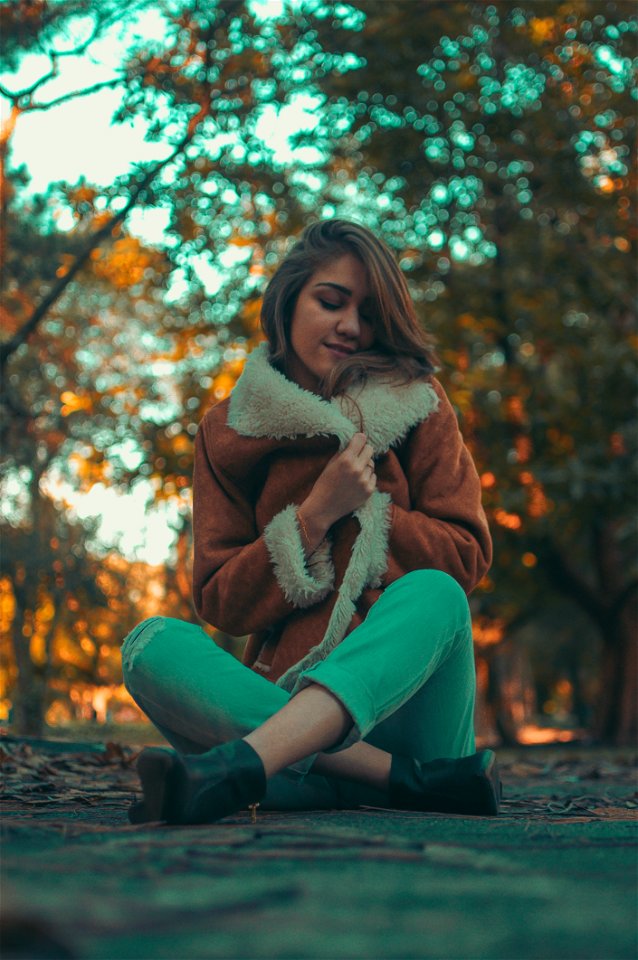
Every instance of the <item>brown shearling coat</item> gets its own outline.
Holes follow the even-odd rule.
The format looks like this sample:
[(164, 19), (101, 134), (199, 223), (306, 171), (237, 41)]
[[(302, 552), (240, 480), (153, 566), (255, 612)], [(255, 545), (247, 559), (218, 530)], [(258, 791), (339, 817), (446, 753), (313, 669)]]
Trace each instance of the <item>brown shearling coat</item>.
[[(194, 600), (202, 619), (234, 636), (250, 635), (242, 660), (255, 671), (291, 690), (300, 670), (323, 657), (364, 618), (385, 587), (413, 569), (433, 568), (448, 572), (469, 593), (491, 565), (491, 541), (481, 501), (479, 477), (462, 439), (451, 404), (436, 379), (396, 387), (373, 379), (353, 393), (358, 410), (345, 398), (325, 401), (288, 380), (269, 363), (266, 343), (254, 349), (231, 396), (207, 411), (196, 436), (193, 496), (194, 546)], [(329, 459), (361, 429), (374, 447), (377, 490), (360, 509), (338, 521), (309, 560), (305, 559), (295, 508), (306, 498)]]

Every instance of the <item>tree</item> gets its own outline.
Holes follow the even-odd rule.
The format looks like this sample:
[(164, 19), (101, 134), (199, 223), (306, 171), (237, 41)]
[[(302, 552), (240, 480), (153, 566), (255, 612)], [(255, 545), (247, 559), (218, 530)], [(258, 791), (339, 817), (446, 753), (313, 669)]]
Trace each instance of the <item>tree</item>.
[[(86, 489), (98, 481), (126, 487), (144, 477), (154, 485), (156, 496), (177, 499), (186, 524), (194, 431), (203, 408), (229, 390), (246, 354), (242, 344), (255, 335), (255, 316), (242, 302), (261, 277), (260, 264), (232, 266), (224, 262), (223, 251), (246, 244), (246, 236), (267, 236), (295, 210), (282, 201), (278, 215), (268, 150), (254, 131), (261, 109), (282, 93), (279, 77), (289, 69), (289, 57), (277, 28), (259, 28), (242, 3), (165, 2), (166, 38), (162, 43), (136, 42), (112, 80), (47, 99), (47, 83), (56, 77), (62, 57), (89, 50), (91, 43), (119, 17), (125, 22), (147, 4), (95, 3), (34, 4), (20, 1), (0, 8), (7, 37), (1, 94), (11, 103), (10, 117), (2, 132), (0, 181), (9, 244), (5, 272), (5, 337), (0, 346), (4, 461), (0, 478), (5, 490), (20, 482), (28, 488), (8, 541), (15, 621), (13, 634), (19, 673), (19, 727), (32, 733), (42, 721), (43, 689), (32, 667), (32, 643), (21, 627), (36, 616), (43, 583), (53, 563), (51, 550), (64, 550), (75, 528), (60, 514), (68, 538), (50, 521), (49, 549), (37, 530), (52, 508), (46, 488), (53, 475)], [(115, 122), (143, 116), (149, 123), (149, 136), (166, 143), (166, 159), (138, 167), (112, 185), (60, 184), (46, 198), (27, 195), (27, 173), (10, 167), (11, 135), (24, 112), (51, 109), (70, 98), (89, 95), (105, 85), (122, 87), (123, 100)], [(151, 250), (125, 231), (127, 215), (133, 210), (162, 204), (171, 211), (166, 248)], [(28, 88), (6, 80), (28, 50), (44, 51), (50, 66)], [(211, 300), (193, 262), (200, 259), (219, 266), (219, 294)], [(187, 544), (185, 526), (178, 538), (180, 567), (174, 581), (183, 598)], [(72, 216), (74, 226), (61, 228), (55, 216), (61, 211)], [(47, 595), (47, 604), (65, 604), (65, 593)], [(29, 557), (28, 575), (21, 580), (19, 556)], [(179, 282), (186, 285), (185, 295), (167, 297)], [(85, 575), (97, 570), (83, 552)]]
[[(259, 294), (286, 242), (311, 216), (352, 215), (383, 232), (405, 269), (424, 321), (438, 335), (444, 378), (479, 466), (496, 543), (496, 566), (474, 597), (476, 623), (485, 634), (511, 636), (552, 597), (561, 596), (585, 610), (599, 632), (604, 652), (598, 734), (627, 740), (634, 723), (631, 614), (636, 582), (631, 469), (636, 443), (629, 412), (635, 373), (631, 350), (634, 172), (628, 159), (635, 145), (635, 18), (603, 0), (534, 4), (434, 2), (344, 4), (312, 0), (260, 23), (240, 0), (162, 0), (165, 39), (134, 41), (111, 82), (123, 91), (116, 122), (143, 117), (150, 138), (166, 145), (165, 159), (136, 167), (112, 185), (62, 184), (50, 197), (25, 199), (25, 173), (10, 168), (10, 134), (23, 109), (45, 108), (46, 73), (35, 88), (21, 91), (2, 80), (13, 107), (1, 142), (4, 209), (15, 255), (7, 257), (6, 338), (0, 347), (4, 378), (6, 480), (57, 471), (74, 484), (152, 482), (158, 498), (178, 498), (186, 518), (194, 431), (205, 408), (228, 393), (258, 335)], [(20, 64), (21, 49), (67, 50), (86, 42), (125, 12), (122, 2), (101, 3), (13, 3), (1, 6), (9, 71)], [(259, 133), (265, 118), (301, 93), (314, 95), (317, 115), (295, 139), (306, 151), (292, 164), (279, 163)], [(165, 209), (169, 224), (163, 249), (150, 249), (126, 232), (131, 210)], [(74, 229), (60, 229), (51, 202), (74, 216)], [(187, 531), (182, 531), (181, 557), (187, 556)], [(79, 15), (87, 17), (79, 42)]]
[(414, 3), (397, 5), (352, 4), (349, 30), (336, 30), (328, 8), (319, 4), (306, 28), (321, 45), (330, 32), (341, 55), (347, 50), (357, 68), (335, 77), (326, 69), (318, 83), (324, 97), (324, 123), (312, 134), (337, 158), (322, 169), (324, 210), (352, 211), (383, 231), (402, 259), (426, 322), (439, 338), (444, 380), (459, 411), (479, 465), (496, 542), (495, 567), (478, 594), (478, 613), (503, 625), (505, 634), (534, 615), (550, 590), (583, 608), (601, 634), (603, 655), (596, 733), (603, 738), (632, 743), (636, 733), (636, 542), (633, 468), (636, 456), (636, 430), (632, 412), (636, 373), (633, 328), (636, 177), (630, 161), (636, 143), (636, 19), (625, 6), (604, 2), (530, 4)]

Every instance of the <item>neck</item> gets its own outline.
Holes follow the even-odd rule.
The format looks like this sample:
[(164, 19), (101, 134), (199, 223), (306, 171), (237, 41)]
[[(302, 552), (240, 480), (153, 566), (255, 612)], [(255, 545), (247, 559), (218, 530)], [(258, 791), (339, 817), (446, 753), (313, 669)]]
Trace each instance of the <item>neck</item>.
[(292, 381), (303, 389), (315, 394), (321, 397), (320, 384), (320, 380), (314, 375), (308, 369), (296, 356), (291, 356), (286, 363), (285, 375)]

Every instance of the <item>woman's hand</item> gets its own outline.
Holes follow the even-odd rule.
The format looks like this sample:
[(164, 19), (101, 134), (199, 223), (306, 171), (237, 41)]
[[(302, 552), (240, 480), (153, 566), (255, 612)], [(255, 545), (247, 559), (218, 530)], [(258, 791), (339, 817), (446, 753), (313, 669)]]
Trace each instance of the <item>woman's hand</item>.
[(300, 508), (300, 514), (308, 530), (311, 548), (314, 549), (325, 535), (330, 526), (343, 516), (351, 513), (364, 504), (376, 488), (376, 475), (373, 462), (373, 448), (367, 441), (365, 434), (357, 432), (345, 449), (332, 457), (315, 483), (309, 495)]

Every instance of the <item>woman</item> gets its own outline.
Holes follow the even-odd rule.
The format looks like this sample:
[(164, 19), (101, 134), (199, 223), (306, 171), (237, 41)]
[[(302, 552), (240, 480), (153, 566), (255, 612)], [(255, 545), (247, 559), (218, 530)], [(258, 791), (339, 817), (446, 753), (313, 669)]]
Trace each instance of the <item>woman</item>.
[(310, 225), (267, 286), (261, 322), (267, 339), (253, 351), (231, 396), (207, 412), (196, 436), (193, 495), (195, 603), (201, 618), (233, 635), (250, 635), (241, 664), (216, 646), (198, 625), (154, 617), (135, 627), (123, 645), (124, 679), (131, 694), (176, 750), (146, 749), (137, 762), (145, 797), (130, 812), (132, 821), (164, 820), (174, 823), (211, 822), (243, 808), (355, 807), (360, 803), (412, 809), (490, 815), (498, 813), (500, 783), (492, 750), (475, 751), (473, 724), (475, 678), (470, 617), (466, 596), (490, 567), (491, 545), (476, 470), (460, 435), (452, 407), (435, 378), (431, 346), (418, 323), (404, 277), (387, 247), (365, 227), (339, 219)]

